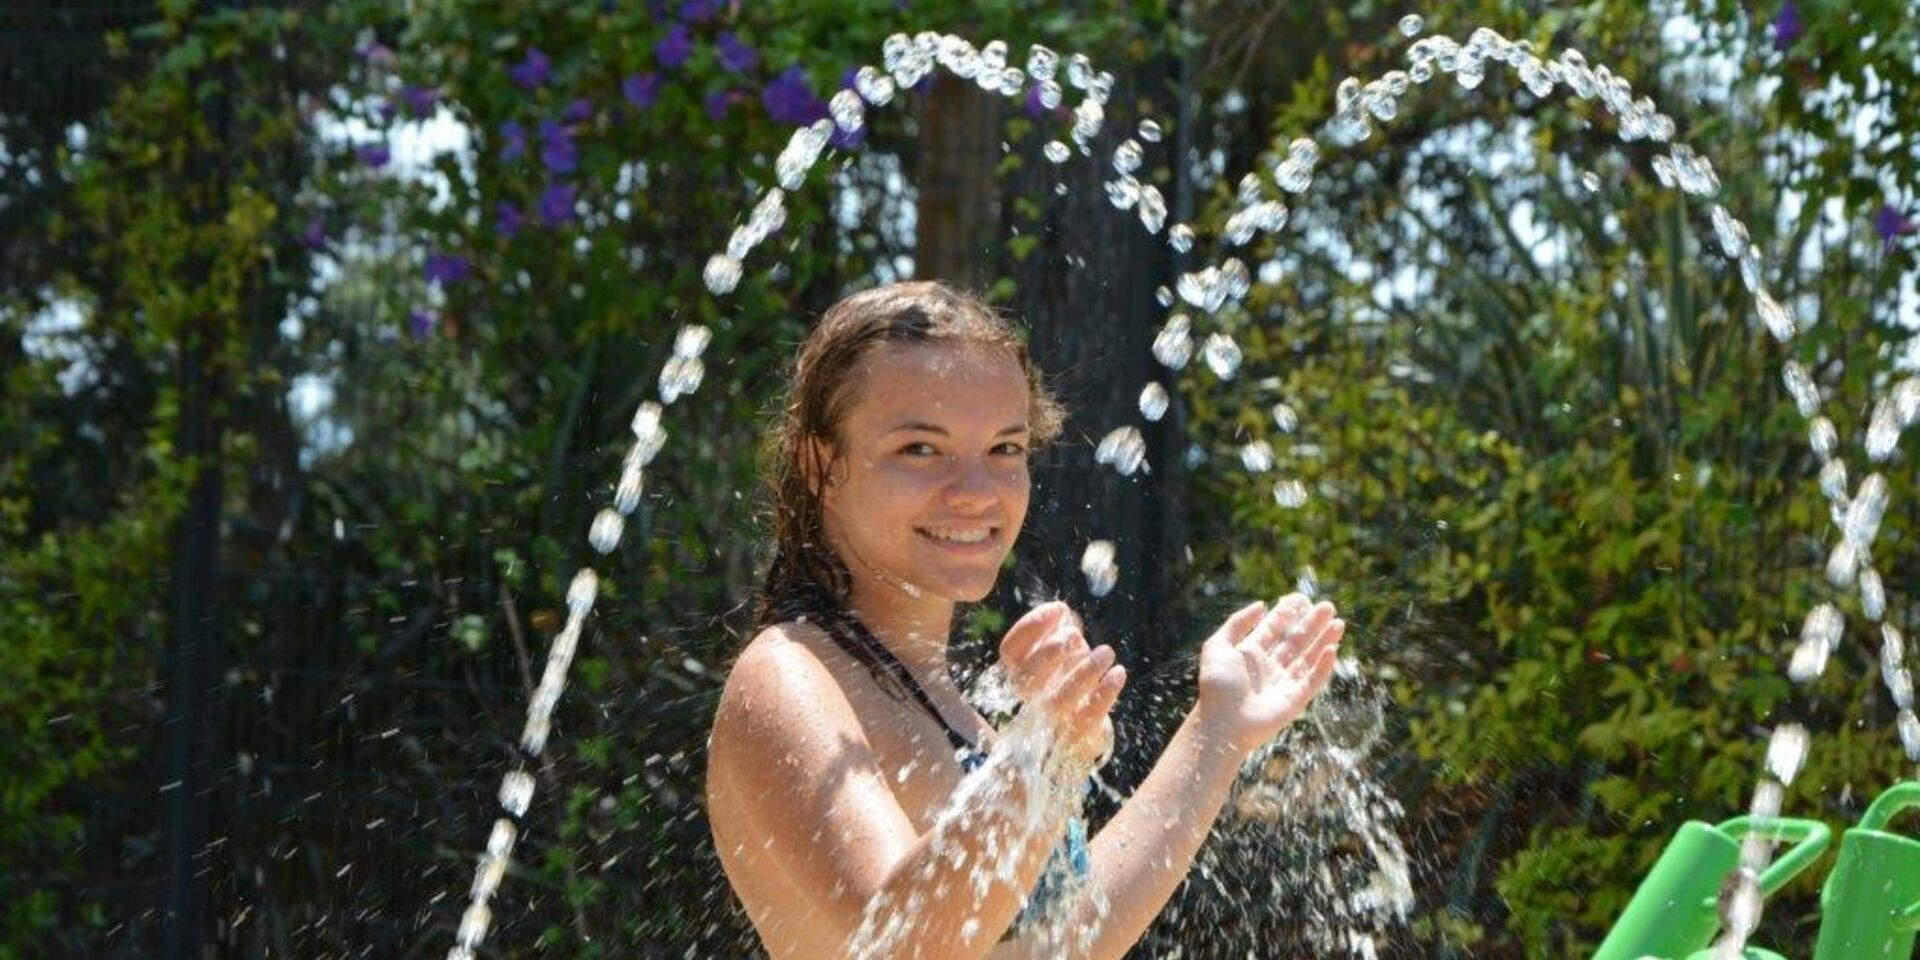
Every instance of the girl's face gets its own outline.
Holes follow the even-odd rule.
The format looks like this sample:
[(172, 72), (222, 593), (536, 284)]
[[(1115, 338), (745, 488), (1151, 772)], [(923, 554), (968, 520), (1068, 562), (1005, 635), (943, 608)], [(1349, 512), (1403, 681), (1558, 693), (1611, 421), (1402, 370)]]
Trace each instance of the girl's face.
[(884, 343), (870, 350), (855, 368), (850, 408), (842, 426), (842, 442), (822, 495), (824, 530), (857, 581), (878, 577), (883, 583), (949, 601), (979, 601), (991, 591), (1001, 564), (1018, 535), (1028, 507), (1029, 386), (1020, 365), (1004, 351), (975, 345)]

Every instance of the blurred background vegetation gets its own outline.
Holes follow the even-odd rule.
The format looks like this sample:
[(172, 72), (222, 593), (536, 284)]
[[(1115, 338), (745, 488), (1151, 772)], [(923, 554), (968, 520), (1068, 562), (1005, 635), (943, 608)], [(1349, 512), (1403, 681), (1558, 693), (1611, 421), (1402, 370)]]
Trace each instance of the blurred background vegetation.
[[(449, 947), (529, 691), (574, 568), (593, 562), (603, 590), (485, 956), (682, 957), (752, 952), (707, 845), (699, 798), (705, 725), (760, 563), (754, 459), (778, 372), (811, 318), (846, 291), (905, 276), (943, 277), (986, 292), (1021, 318), (1075, 414), (1066, 442), (1044, 455), (1033, 522), (1000, 603), (979, 611), (964, 659), (977, 668), (1006, 609), (1057, 592), (1084, 608), (1138, 669), (1117, 778), (1124, 786), (1152, 755), (1204, 627), (1243, 595), (1275, 595), (1309, 575), (1348, 612), (1357, 656), (1394, 694), (1381, 777), (1404, 806), (1419, 907), (1380, 943), (1383, 957), (1562, 957), (1590, 949), (1675, 827), (1742, 812), (1773, 724), (1807, 722), (1815, 745), (1787, 809), (1841, 823), (1913, 764), (1903, 758), (1872, 632), (1854, 614), (1836, 666), (1806, 690), (1782, 669), (1833, 539), (1804, 428), (1776, 372), (1791, 355), (1812, 369), (1853, 462), (1873, 400), (1912, 353), (1920, 183), (1920, 28), (1904, 1), (1392, 4), (888, 2), (109, 2), (0, 9), (0, 890), (0, 958), (439, 956)], [(1247, 353), (1230, 383), (1195, 362), (1174, 379), (1173, 411), (1145, 429), (1151, 474), (1123, 480), (1092, 466), (1092, 442), (1130, 421), (1163, 316), (1154, 289), (1209, 259), (1242, 178), (1331, 115), (1338, 79), (1400, 66), (1405, 13), (1457, 38), (1480, 26), (1609, 64), (1662, 106), (1720, 171), (1720, 201), (1749, 224), (1770, 287), (1809, 328), (1788, 348), (1766, 337), (1699, 204), (1657, 185), (1647, 144), (1621, 146), (1598, 109), (1532, 94), (1500, 72), (1471, 94), (1437, 77), (1367, 144), (1330, 150), (1287, 227), (1241, 251), (1262, 281), (1220, 320)], [(894, 31), (928, 29), (1087, 53), (1118, 81), (1100, 156), (1148, 115), (1168, 128), (1144, 171), (1202, 242), (1180, 254), (1110, 209), (1095, 165), (1043, 159), (1066, 114), (943, 83), (903, 93), (788, 200), (789, 221), (729, 298), (707, 295), (700, 270), (773, 176), (773, 157)], [(599, 558), (584, 541), (679, 324), (712, 328), (706, 386), (668, 411), (669, 442), (619, 550)], [(1169, 916), (1209, 916), (1207, 931), (1165, 923), (1141, 956), (1295, 955), (1306, 923), (1277, 902), (1270, 919), (1209, 915), (1198, 883)], [(1912, 633), (1916, 494), (1909, 452), (1886, 467), (1894, 499), (1874, 560), (1892, 590), (1886, 620)], [(1811, 942), (1815, 886), (1804, 882), (1771, 907), (1760, 940), (1802, 954)], [(1089, 537), (1118, 541), (1122, 589), (1095, 602), (1076, 571)], [(1311, 495), (1284, 508), (1239, 451), (1259, 439)]]

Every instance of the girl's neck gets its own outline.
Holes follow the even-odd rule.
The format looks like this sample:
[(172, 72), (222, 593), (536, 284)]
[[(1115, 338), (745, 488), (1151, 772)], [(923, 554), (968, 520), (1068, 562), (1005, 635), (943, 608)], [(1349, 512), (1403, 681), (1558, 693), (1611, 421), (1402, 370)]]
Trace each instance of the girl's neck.
[(948, 649), (954, 605), (952, 601), (918, 594), (905, 584), (879, 582), (874, 578), (855, 575), (848, 603), (851, 609), (882, 644), (924, 683), (947, 675)]

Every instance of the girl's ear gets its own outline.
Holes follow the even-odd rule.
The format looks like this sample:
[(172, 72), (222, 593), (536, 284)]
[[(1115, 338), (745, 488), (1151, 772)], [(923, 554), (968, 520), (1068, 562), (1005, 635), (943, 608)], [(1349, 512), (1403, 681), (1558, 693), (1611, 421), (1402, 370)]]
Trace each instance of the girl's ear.
[(799, 454), (800, 467), (808, 489), (816, 497), (824, 496), (825, 488), (838, 482), (843, 472), (829, 440), (816, 434), (808, 434), (801, 442)]

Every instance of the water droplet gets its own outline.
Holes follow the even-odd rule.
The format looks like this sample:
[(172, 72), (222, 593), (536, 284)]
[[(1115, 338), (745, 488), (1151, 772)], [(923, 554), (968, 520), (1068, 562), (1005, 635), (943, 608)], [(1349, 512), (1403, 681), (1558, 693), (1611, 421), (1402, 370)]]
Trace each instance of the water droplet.
[(470, 949), (477, 947), (484, 938), (491, 921), (490, 909), (483, 903), (471, 903), (464, 912), (456, 934), (456, 939), (459, 944)]
[(1710, 217), (1716, 237), (1725, 255), (1730, 259), (1738, 260), (1751, 246), (1746, 226), (1731, 215), (1724, 206), (1714, 205), (1710, 211)]
[(499, 794), (499, 801), (502, 808), (516, 817), (524, 816), (529, 808), (535, 789), (535, 780), (531, 774), (522, 770), (508, 772), (503, 779)]
[(1886, 600), (1884, 582), (1876, 569), (1870, 566), (1861, 568), (1858, 580), (1858, 585), (1863, 615), (1869, 622), (1878, 623), (1884, 618)]
[(1208, 366), (1219, 377), (1224, 380), (1232, 378), (1237, 371), (1242, 361), (1242, 352), (1236, 342), (1228, 334), (1217, 332), (1209, 335), (1203, 348), (1203, 355)]
[(686, 357), (696, 357), (701, 355), (711, 341), (711, 330), (703, 325), (694, 324), (684, 326), (677, 332), (673, 349), (674, 355)]
[(575, 617), (584, 617), (590, 610), (597, 596), (598, 584), (597, 574), (590, 568), (582, 568), (576, 574), (569, 586), (566, 600), (570, 616)]
[(1170, 397), (1164, 386), (1157, 382), (1150, 382), (1141, 391), (1138, 402), (1139, 409), (1143, 417), (1150, 422), (1157, 422), (1163, 417), (1170, 404)]
[(1105, 186), (1109, 200), (1116, 209), (1128, 209), (1136, 203), (1140, 196), (1140, 184), (1133, 176), (1123, 175), (1114, 180), (1106, 182)]
[(1275, 502), (1284, 509), (1297, 509), (1305, 505), (1309, 498), (1309, 493), (1304, 483), (1298, 479), (1284, 478), (1276, 482), (1272, 492)]
[(1131, 476), (1141, 468), (1145, 461), (1146, 445), (1140, 431), (1135, 427), (1129, 425), (1113, 429), (1101, 440), (1096, 449), (1095, 458), (1098, 463), (1113, 465), (1121, 476)]
[(1809, 429), (1809, 442), (1812, 449), (1823, 462), (1831, 457), (1837, 445), (1837, 431), (1830, 419), (1823, 417), (1816, 417), (1811, 421)]
[(1362, 106), (1371, 114), (1382, 122), (1389, 122), (1396, 118), (1398, 109), (1397, 100), (1382, 86), (1370, 84), (1362, 97)]
[(1414, 62), (1409, 66), (1408, 73), (1411, 80), (1417, 84), (1424, 84), (1430, 81), (1433, 75), (1433, 66), (1430, 60), (1419, 60)]
[(742, 262), (721, 252), (712, 256), (707, 263), (703, 273), (703, 279), (708, 289), (715, 295), (725, 295), (735, 289), (742, 275), (743, 267)]
[(1081, 561), (1081, 570), (1087, 578), (1090, 592), (1096, 597), (1103, 597), (1113, 589), (1117, 582), (1118, 570), (1115, 561), (1115, 546), (1110, 540), (1095, 540), (1088, 544)]
[(1399, 19), (1398, 26), (1399, 31), (1403, 37), (1411, 38), (1420, 34), (1424, 28), (1424, 20), (1419, 14), (1408, 14)]
[(1790, 785), (1799, 771), (1807, 754), (1809, 738), (1806, 729), (1798, 724), (1785, 724), (1775, 730), (1770, 739), (1765, 764), (1767, 771), (1786, 785)]
[(1086, 144), (1097, 136), (1105, 118), (1104, 109), (1098, 101), (1088, 98), (1075, 107), (1071, 136), (1079, 143)]
[(1584, 171), (1581, 175), (1580, 179), (1583, 186), (1588, 193), (1597, 193), (1601, 188), (1601, 179), (1597, 173), (1593, 171)]
[(1047, 110), (1057, 109), (1064, 102), (1064, 92), (1057, 82), (1051, 79), (1044, 79), (1039, 82), (1039, 99), (1043, 108)]
[(624, 527), (624, 519), (621, 513), (611, 508), (603, 508), (595, 517), (590, 527), (589, 542), (593, 549), (602, 554), (607, 554), (618, 546)]
[(659, 391), (662, 402), (668, 404), (697, 390), (704, 378), (704, 363), (699, 357), (676, 355), (668, 359), (661, 372), (659, 382)]
[(1274, 168), (1275, 183), (1282, 189), (1290, 193), (1297, 194), (1305, 192), (1311, 185), (1313, 174), (1314, 164), (1297, 156), (1290, 156)]
[(1825, 569), (1826, 578), (1835, 586), (1843, 588), (1853, 583), (1859, 564), (1859, 548), (1852, 540), (1842, 540), (1831, 550)]
[(1070, 85), (1077, 89), (1085, 90), (1091, 85), (1093, 76), (1091, 62), (1085, 54), (1075, 53), (1070, 56), (1068, 60), (1067, 78)]
[(1664, 187), (1671, 188), (1677, 184), (1677, 178), (1674, 165), (1670, 157), (1662, 154), (1654, 156), (1650, 162), (1658, 182)]
[(883, 40), (883, 63), (888, 72), (897, 72), (903, 68), (907, 59), (912, 53), (914, 45), (911, 37), (904, 33), (894, 33)]
[(1275, 404), (1271, 410), (1271, 414), (1278, 430), (1283, 433), (1290, 434), (1297, 430), (1298, 418), (1296, 411), (1287, 403), (1281, 402)]
[(1783, 382), (1801, 416), (1809, 418), (1817, 414), (1821, 401), (1820, 392), (1805, 367), (1796, 360), (1788, 360), (1782, 367)]
[[(505, 858), (488, 855), (482, 857), (476, 869), (474, 880), (470, 888), (470, 896), (473, 901), (484, 902), (488, 900), (496, 893), (501, 882), (504, 878), (509, 861)], [(455, 951), (468, 949), (456, 946)]]
[(1846, 513), (1842, 532), (1845, 539), (1864, 550), (1872, 545), (1877, 536), (1889, 498), (1888, 482), (1882, 474), (1875, 473), (1865, 478), (1854, 495)]
[(788, 144), (776, 158), (776, 176), (780, 187), (789, 191), (798, 189), (804, 181), (805, 177), (829, 141), (833, 128), (833, 121), (823, 118), (810, 126), (796, 130), (792, 135)]
[(1037, 80), (1051, 80), (1055, 78), (1058, 66), (1058, 55), (1049, 48), (1037, 44), (1030, 47), (1027, 65), (1027, 73)]
[(869, 65), (864, 65), (856, 72), (855, 85), (860, 95), (869, 103), (875, 106), (883, 106), (890, 102), (896, 93), (896, 85), (891, 77)]
[(1902, 744), (1909, 761), (1920, 762), (1920, 717), (1910, 708), (1900, 713), (1897, 723)]
[(1113, 156), (1112, 164), (1115, 171), (1121, 174), (1131, 174), (1140, 167), (1143, 157), (1143, 149), (1137, 140), (1128, 139), (1116, 147)]
[(1830, 500), (1838, 500), (1845, 497), (1848, 483), (1848, 473), (1844, 460), (1836, 458), (1823, 465), (1819, 473), (1819, 484), (1823, 494)]
[(1114, 89), (1117, 79), (1110, 71), (1100, 71), (1093, 78), (1088, 88), (1088, 92), (1091, 98), (1099, 103), (1104, 104), (1108, 102)]
[(1058, 140), (1048, 141), (1043, 150), (1046, 158), (1056, 164), (1065, 163), (1071, 156), (1071, 149), (1064, 143)]
[[(1170, 248), (1179, 253), (1185, 253), (1191, 251), (1194, 241), (1194, 232), (1188, 224), (1175, 224), (1169, 231), (1168, 239)], [(1171, 299), (1169, 301), (1162, 306), (1170, 305)]]
[(1484, 79), (1484, 64), (1480, 57), (1474, 56), (1469, 53), (1463, 53), (1459, 59), (1455, 73), (1456, 80), (1462, 88), (1469, 90), (1477, 89)]
[(1163, 129), (1157, 121), (1150, 118), (1141, 120), (1137, 128), (1137, 135), (1140, 140), (1150, 143), (1159, 143), (1163, 138)]
[(1518, 76), (1534, 97), (1544, 100), (1551, 95), (1556, 85), (1555, 79), (1538, 58), (1528, 55), (1518, 64)]
[(1250, 472), (1261, 473), (1271, 470), (1274, 464), (1274, 453), (1270, 444), (1264, 440), (1257, 439), (1244, 444), (1240, 451), (1240, 457), (1244, 468)]
[(836, 125), (843, 131), (850, 134), (859, 130), (864, 126), (864, 105), (860, 94), (854, 90), (844, 89), (832, 96), (829, 105), (829, 111)]
[(1309, 565), (1302, 567), (1296, 581), (1296, 591), (1309, 599), (1315, 599), (1319, 592), (1320, 584), (1315, 569)]
[(1156, 301), (1160, 307), (1164, 308), (1171, 307), (1175, 302), (1172, 290), (1163, 284), (1156, 287), (1155, 296)]
[(1839, 643), (1845, 623), (1838, 609), (1829, 603), (1823, 603), (1811, 610), (1803, 623), (1799, 641), (1789, 666), (1789, 676), (1796, 682), (1805, 683), (1823, 674), (1829, 656)]
[(1219, 309), (1226, 299), (1227, 289), (1218, 267), (1209, 266), (1200, 270), (1182, 274), (1176, 281), (1176, 290), (1183, 300), (1210, 313)]
[(1887, 396), (1877, 403), (1872, 414), (1865, 443), (1867, 455), (1872, 462), (1879, 463), (1888, 460), (1896, 450), (1903, 426), (1900, 407), (1894, 396)]
[(1350, 112), (1358, 107), (1362, 89), (1362, 84), (1357, 78), (1349, 76), (1342, 79), (1336, 88), (1336, 108), (1338, 112)]
[(644, 487), (644, 472), (638, 464), (629, 464), (624, 467), (615, 491), (615, 509), (625, 515), (629, 515), (636, 509)]
[(1181, 370), (1189, 361), (1193, 350), (1190, 329), (1190, 320), (1185, 314), (1175, 313), (1170, 316), (1156, 336), (1152, 348), (1153, 355), (1162, 364), (1172, 370)]
[(1157, 187), (1149, 184), (1141, 186), (1137, 204), (1137, 210), (1143, 228), (1150, 234), (1159, 232), (1165, 222), (1167, 211), (1165, 200)]

